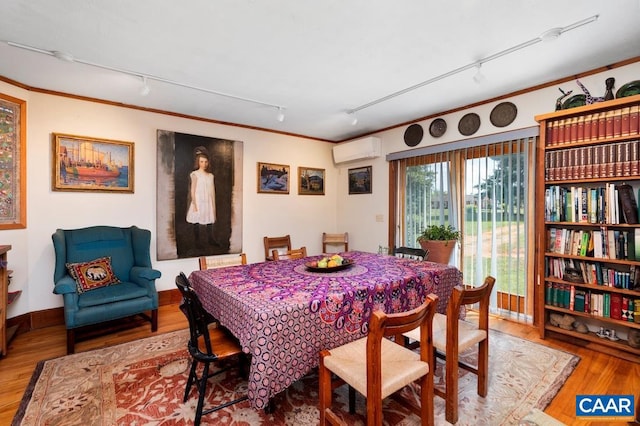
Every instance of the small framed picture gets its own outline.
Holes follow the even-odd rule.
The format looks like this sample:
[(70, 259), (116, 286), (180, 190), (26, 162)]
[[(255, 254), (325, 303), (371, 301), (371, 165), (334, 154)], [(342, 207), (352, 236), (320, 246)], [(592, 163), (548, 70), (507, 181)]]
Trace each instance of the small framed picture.
[(289, 184), (290, 166), (277, 164), (257, 162), (257, 193), (289, 194)]
[(53, 133), (52, 169), (52, 191), (59, 191), (123, 192), (128, 193), (134, 193), (134, 144), (129, 142)]
[(349, 194), (368, 194), (372, 193), (371, 183), (372, 181), (372, 166), (367, 166), (358, 168), (348, 169), (348, 184)]
[(325, 169), (302, 167), (298, 167), (298, 195), (324, 195), (324, 189)]

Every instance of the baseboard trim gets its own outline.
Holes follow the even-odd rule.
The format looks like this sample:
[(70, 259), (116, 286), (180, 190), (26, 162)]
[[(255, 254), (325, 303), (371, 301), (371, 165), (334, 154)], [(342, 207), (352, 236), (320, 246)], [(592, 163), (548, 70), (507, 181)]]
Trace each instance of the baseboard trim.
[[(64, 310), (62, 306), (57, 308), (48, 309), (30, 312), (8, 319), (6, 323), (7, 328), (17, 326), (16, 334), (36, 329), (52, 326), (64, 324)], [(175, 304), (179, 303), (182, 299), (178, 289), (171, 289), (158, 292), (159, 304), (161, 306)]]

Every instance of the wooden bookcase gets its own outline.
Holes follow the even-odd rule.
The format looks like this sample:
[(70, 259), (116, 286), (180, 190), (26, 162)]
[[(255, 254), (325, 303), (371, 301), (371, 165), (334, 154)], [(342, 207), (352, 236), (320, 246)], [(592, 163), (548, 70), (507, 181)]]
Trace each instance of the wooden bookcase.
[[(640, 357), (640, 348), (631, 347), (625, 338), (631, 329), (640, 331), (640, 309), (640, 224), (638, 211), (629, 198), (629, 191), (636, 201), (640, 184), (640, 95), (638, 95), (535, 116), (540, 125), (539, 145), (537, 149), (536, 180), (544, 183), (536, 187), (536, 319), (542, 339), (550, 332), (559, 333), (581, 345), (631, 358)], [(557, 327), (558, 318), (568, 315), (587, 326), (590, 331), (579, 331), (573, 326)]]
[(9, 275), (7, 259), (7, 252), (11, 249), (11, 245), (0, 245), (0, 352), (0, 356), (5, 356), (7, 353), (7, 343), (9, 338), (6, 324), (7, 316), (8, 295)]

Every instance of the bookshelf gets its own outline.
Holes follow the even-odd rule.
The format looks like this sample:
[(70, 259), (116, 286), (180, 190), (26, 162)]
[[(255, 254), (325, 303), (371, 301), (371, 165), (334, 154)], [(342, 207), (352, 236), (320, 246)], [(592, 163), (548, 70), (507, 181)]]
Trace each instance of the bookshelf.
[(0, 356), (5, 356), (7, 352), (7, 345), (11, 332), (8, 331), (6, 326), (8, 298), (9, 273), (7, 259), (7, 252), (11, 249), (11, 245), (0, 245)]
[[(551, 333), (557, 333), (580, 345), (633, 358), (640, 356), (640, 348), (635, 342), (635, 335), (640, 333), (640, 230), (638, 204), (640, 185), (640, 95), (636, 95), (535, 116), (540, 126), (540, 136), (537, 151), (536, 180), (545, 184), (536, 186), (536, 199), (541, 201), (536, 206), (536, 321), (542, 339)], [(568, 315), (574, 319), (573, 323), (566, 321)]]

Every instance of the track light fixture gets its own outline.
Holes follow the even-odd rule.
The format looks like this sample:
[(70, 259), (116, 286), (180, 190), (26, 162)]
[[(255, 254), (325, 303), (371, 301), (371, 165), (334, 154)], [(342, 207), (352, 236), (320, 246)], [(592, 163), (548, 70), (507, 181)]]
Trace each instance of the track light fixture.
[(554, 28), (544, 32), (540, 36), (514, 46), (505, 50), (496, 53), (432, 78), (367, 103), (347, 111), (348, 114), (352, 114), (378, 104), (423, 87), (446, 78), (476, 67), (480, 64), (483, 64), (526, 48), (543, 41), (552, 40), (564, 33), (596, 21), (600, 15), (594, 15), (585, 19), (581, 20), (562, 28)]
[(140, 90), (140, 95), (143, 96), (147, 96), (150, 92), (150, 88), (148, 85), (146, 76), (143, 76), (141, 77), (142, 81), (142, 86)]
[(283, 122), (285, 118), (284, 112), (282, 107), (278, 107), (278, 112), (277, 117), (276, 117), (279, 122)]
[(487, 79), (481, 71), (482, 63), (477, 63), (476, 68), (476, 72), (474, 76), (473, 77), (474, 82), (478, 84), (484, 83), (483, 82)]
[[(158, 76), (143, 73), (132, 70), (118, 68), (100, 64), (78, 58), (67, 52), (59, 51), (53, 51), (9, 41), (6, 41), (7, 45), (29, 51), (52, 56), (63, 61), (77, 63), (128, 75), (143, 79), (146, 85), (146, 80), (152, 80), (171, 85), (178, 86), (240, 101), (281, 109), (285, 109), (283, 106), (258, 100), (234, 95), (222, 92), (169, 79)], [(277, 115), (280, 121), (284, 120), (284, 113), (281, 120)]]

